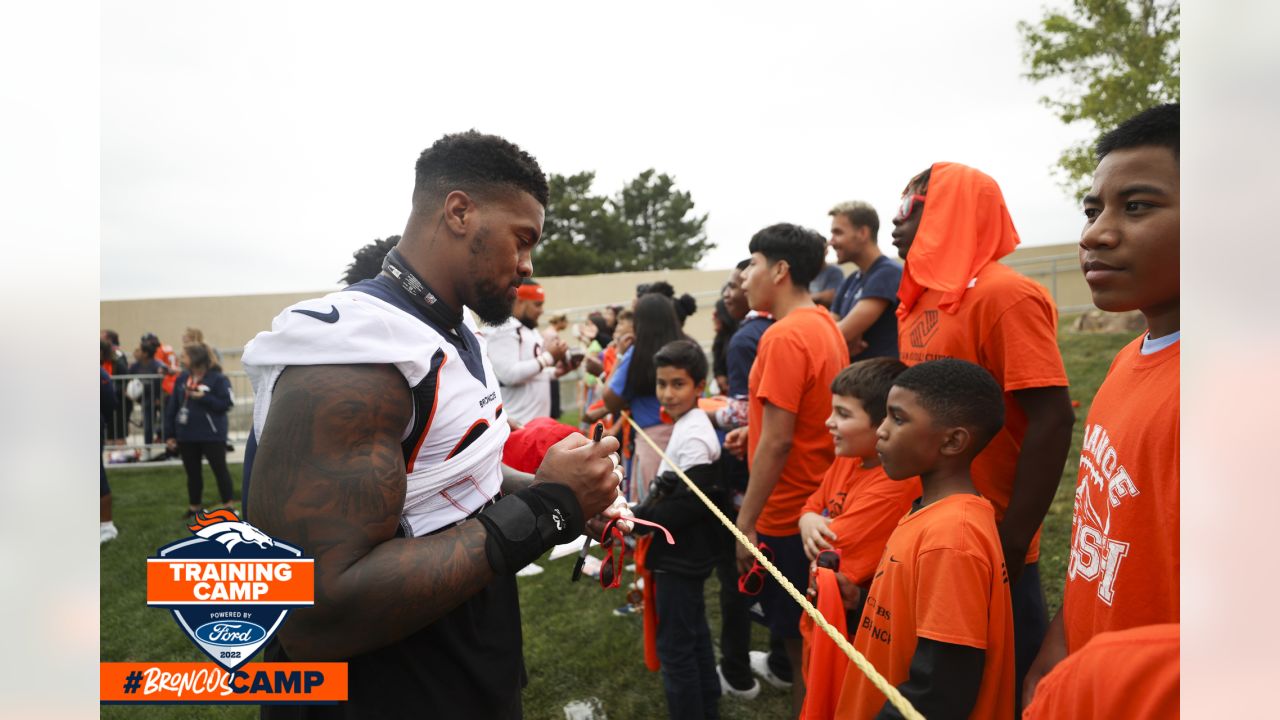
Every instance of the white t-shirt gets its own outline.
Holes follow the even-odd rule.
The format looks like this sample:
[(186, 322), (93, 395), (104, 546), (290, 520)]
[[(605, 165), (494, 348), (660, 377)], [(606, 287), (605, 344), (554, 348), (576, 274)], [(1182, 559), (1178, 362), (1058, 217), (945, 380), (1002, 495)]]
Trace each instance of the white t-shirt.
[(510, 417), (522, 424), (539, 417), (549, 417), (551, 413), (551, 383), (556, 371), (554, 367), (543, 368), (537, 359), (544, 351), (544, 336), (537, 331), (527, 328), (513, 316), (496, 328), (484, 328), (481, 332), (487, 343), (488, 356), (502, 388), (502, 395), (506, 410)]
[[(720, 457), (721, 451), (720, 443), (713, 426), (705, 411), (696, 406), (675, 422), (665, 452), (682, 472), (698, 465), (713, 463)], [(658, 470), (658, 476), (672, 469), (665, 459)]]

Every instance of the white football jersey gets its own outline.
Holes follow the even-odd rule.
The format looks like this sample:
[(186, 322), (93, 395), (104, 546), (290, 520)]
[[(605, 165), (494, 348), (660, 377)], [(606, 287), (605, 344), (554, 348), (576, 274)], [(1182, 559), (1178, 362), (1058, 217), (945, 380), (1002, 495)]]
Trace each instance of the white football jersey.
[(401, 437), (408, 483), (401, 523), (405, 536), (421, 536), (466, 518), (494, 498), (501, 488), (501, 454), (510, 430), (504, 412), (499, 383), (469, 313), (464, 310), (462, 326), (455, 331), (432, 324), (394, 284), (381, 277), (323, 297), (302, 301), (282, 311), (272, 322), (272, 330), (261, 332), (245, 346), (242, 362), (255, 387), (254, 429), (259, 445), (271, 442), (266, 427), (274, 387), (285, 367), (298, 365), (392, 364), (404, 375), (414, 398), (413, 416)]

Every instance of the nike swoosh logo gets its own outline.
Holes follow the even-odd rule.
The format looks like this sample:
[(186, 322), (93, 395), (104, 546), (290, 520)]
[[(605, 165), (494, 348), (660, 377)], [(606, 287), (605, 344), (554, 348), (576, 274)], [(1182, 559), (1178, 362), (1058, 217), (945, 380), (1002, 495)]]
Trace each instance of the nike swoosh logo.
[(891, 555), (889, 559), (891, 563), (899, 563), (902, 561), (899, 561), (894, 557)]
[(331, 310), (327, 313), (321, 313), (316, 311), (303, 309), (294, 309), (293, 312), (305, 315), (327, 323), (335, 323), (339, 318), (339, 314), (335, 306), (331, 305)]

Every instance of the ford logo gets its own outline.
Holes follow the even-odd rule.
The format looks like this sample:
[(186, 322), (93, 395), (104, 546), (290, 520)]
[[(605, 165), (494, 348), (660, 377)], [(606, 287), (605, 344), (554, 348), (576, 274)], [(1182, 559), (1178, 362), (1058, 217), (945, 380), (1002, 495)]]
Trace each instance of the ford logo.
[(264, 639), (267, 633), (264, 628), (254, 623), (242, 621), (220, 621), (204, 624), (195, 630), (195, 636), (205, 643), (223, 646), (236, 646), (252, 644)]

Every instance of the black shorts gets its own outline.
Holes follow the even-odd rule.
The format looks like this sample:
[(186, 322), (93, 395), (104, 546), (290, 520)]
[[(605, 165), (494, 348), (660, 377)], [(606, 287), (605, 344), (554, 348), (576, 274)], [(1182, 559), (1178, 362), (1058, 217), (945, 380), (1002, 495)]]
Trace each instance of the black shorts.
[[(799, 621), (803, 610), (798, 602), (788, 594), (771, 574), (767, 574), (765, 583), (759, 598), (765, 617), (765, 623), (773, 636), (791, 639), (801, 639)], [(766, 544), (772, 550), (774, 558), (773, 563), (803, 596), (808, 584), (809, 561), (804, 551), (800, 533), (784, 536), (771, 536), (758, 533), (758, 540)]]

